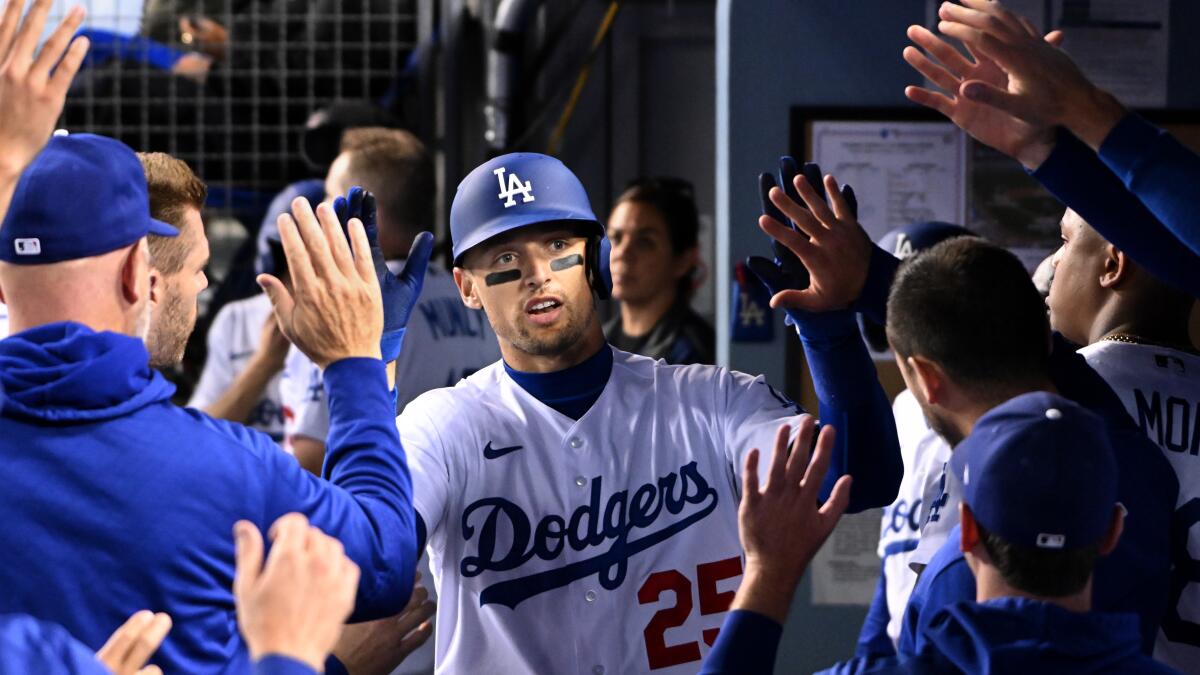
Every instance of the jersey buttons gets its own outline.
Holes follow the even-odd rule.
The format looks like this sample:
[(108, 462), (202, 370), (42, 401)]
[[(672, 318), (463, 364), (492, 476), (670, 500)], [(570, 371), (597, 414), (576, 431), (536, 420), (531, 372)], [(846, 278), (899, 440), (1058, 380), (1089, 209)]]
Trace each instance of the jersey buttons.
[(575, 484), (580, 487), (586, 486), (587, 482), (586, 478), (582, 476), (577, 476), (575, 479)]
[(574, 436), (569, 439), (568, 443), (570, 447), (574, 449), (578, 449), (583, 446), (584, 442), (582, 439), (576, 436)]
[(588, 603), (592, 603), (596, 600), (597, 596), (596, 592), (593, 590), (588, 590), (585, 594), (585, 599)]

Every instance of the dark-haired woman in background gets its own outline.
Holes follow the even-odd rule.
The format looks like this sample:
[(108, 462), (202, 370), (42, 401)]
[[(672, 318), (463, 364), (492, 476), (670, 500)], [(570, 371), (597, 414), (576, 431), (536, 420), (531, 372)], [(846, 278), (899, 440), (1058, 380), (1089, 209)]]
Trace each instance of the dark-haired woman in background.
[(654, 178), (637, 180), (621, 194), (609, 218), (607, 231), (612, 247), (610, 261), (613, 280), (613, 297), (620, 301), (619, 312), (603, 327), (608, 341), (619, 349), (679, 364), (714, 363), (715, 335), (712, 326), (690, 308), (699, 259), (698, 235), (699, 223), (691, 184), (679, 179)]

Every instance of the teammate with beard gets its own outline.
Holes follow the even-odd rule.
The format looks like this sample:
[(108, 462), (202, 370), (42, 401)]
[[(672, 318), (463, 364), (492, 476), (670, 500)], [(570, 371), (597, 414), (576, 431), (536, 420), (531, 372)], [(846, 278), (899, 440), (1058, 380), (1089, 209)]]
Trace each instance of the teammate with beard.
[[(737, 523), (741, 467), (751, 448), (769, 448), (780, 424), (799, 425), (803, 412), (760, 378), (705, 365), (677, 366), (616, 350), (605, 343), (594, 301), (609, 291), (600, 262), (606, 257), (604, 235), (578, 179), (556, 159), (530, 152), (500, 156), (476, 168), (460, 184), (451, 209), (455, 282), (466, 306), (485, 312), (499, 340), (502, 359), (451, 387), (425, 393), (407, 406), (397, 422), (413, 470), (419, 539), (426, 541), (439, 597), (436, 644), (438, 672), (587, 672), (591, 673), (694, 672), (729, 606), (743, 570)], [(838, 382), (818, 381), (825, 421), (837, 420), (838, 444), (828, 476), (854, 475), (856, 486), (828, 479), (820, 495), (838, 508), (862, 509), (891, 503), (900, 473), (892, 415), (851, 315), (817, 318), (800, 326), (809, 360), (844, 364)]]

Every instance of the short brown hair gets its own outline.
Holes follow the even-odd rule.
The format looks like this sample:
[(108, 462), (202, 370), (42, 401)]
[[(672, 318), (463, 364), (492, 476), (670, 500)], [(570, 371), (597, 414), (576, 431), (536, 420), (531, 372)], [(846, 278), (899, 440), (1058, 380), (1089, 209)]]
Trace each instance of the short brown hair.
[(406, 130), (377, 127), (348, 129), (343, 135), (340, 150), (350, 154), (350, 171), (355, 181), (375, 195), (378, 209), (393, 226), (412, 233), (432, 226), (435, 196), (435, 180), (432, 160), (423, 143), (414, 135)]
[[(151, 217), (182, 229), (185, 223), (184, 216), (189, 208), (202, 209), (206, 198), (207, 188), (186, 163), (167, 154), (166, 153), (137, 153), (143, 167), (148, 187)], [(164, 274), (174, 274), (182, 268), (188, 252), (187, 245), (188, 240), (183, 237), (167, 237), (149, 234), (148, 241), (152, 267)]]

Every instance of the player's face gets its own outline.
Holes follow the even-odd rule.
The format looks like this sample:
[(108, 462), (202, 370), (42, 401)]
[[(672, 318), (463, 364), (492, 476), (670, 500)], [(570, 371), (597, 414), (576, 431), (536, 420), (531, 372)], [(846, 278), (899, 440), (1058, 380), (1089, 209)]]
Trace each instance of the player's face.
[(1060, 222), (1061, 245), (1054, 257), (1054, 274), (1047, 300), (1052, 328), (1076, 344), (1085, 345), (1090, 343), (1091, 327), (1103, 301), (1103, 290), (1098, 282), (1104, 270), (1104, 250), (1107, 243), (1092, 230), (1080, 216), (1068, 209)]
[(161, 368), (176, 365), (181, 361), (187, 341), (196, 323), (198, 295), (209, 285), (204, 269), (208, 264), (210, 252), (199, 211), (189, 208), (184, 217), (184, 225), (179, 236), (186, 237), (187, 254), (180, 270), (172, 274), (155, 273), (161, 286), (161, 293), (152, 309), (149, 333), (146, 340), (152, 366)]
[(613, 283), (613, 298), (635, 305), (649, 303), (662, 294), (674, 295), (679, 281), (694, 265), (696, 254), (695, 249), (678, 254), (674, 253), (668, 226), (656, 208), (642, 203), (628, 201), (617, 204), (608, 221), (607, 233), (612, 246), (610, 261)]
[(485, 310), (507, 360), (510, 348), (533, 357), (559, 357), (588, 344), (588, 329), (598, 326), (591, 289), (586, 277), (586, 238), (569, 229), (558, 227), (530, 227), (514, 231), (511, 235), (490, 240), (470, 250), (454, 273), (466, 306)]

